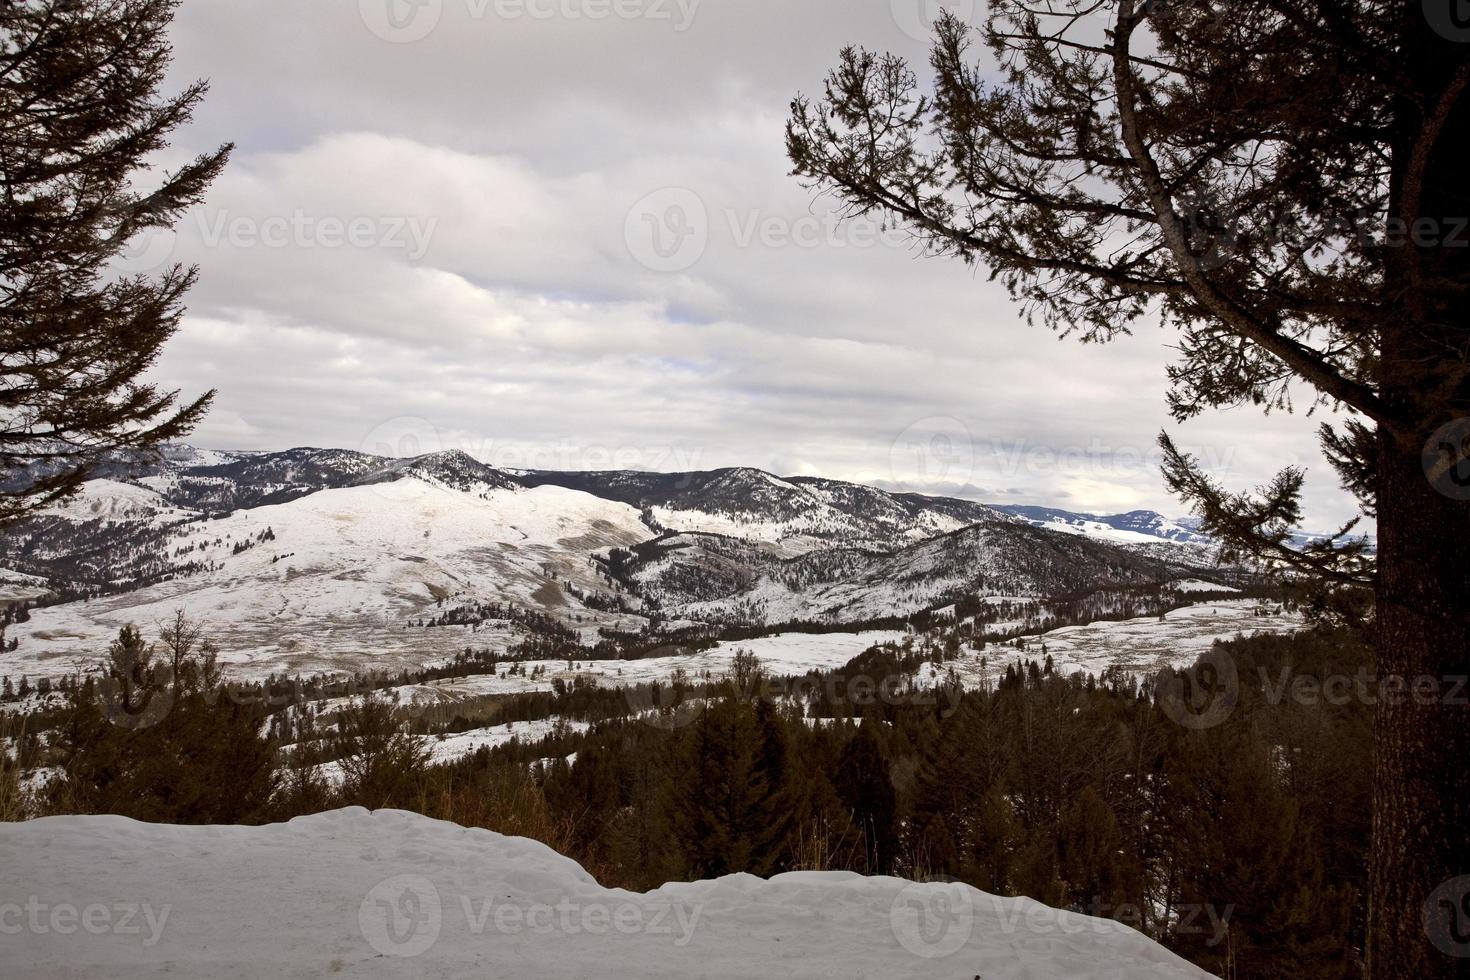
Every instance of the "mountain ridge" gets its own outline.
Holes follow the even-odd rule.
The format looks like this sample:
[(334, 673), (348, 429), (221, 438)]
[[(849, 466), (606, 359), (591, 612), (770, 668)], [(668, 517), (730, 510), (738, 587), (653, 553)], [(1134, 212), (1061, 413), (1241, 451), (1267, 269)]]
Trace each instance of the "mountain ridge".
[[(957, 522), (949, 531), (996, 514), (1059, 530), (1130, 532), (1164, 541), (1208, 544), (1193, 518), (1172, 518), (1147, 508), (1116, 514), (1069, 510), (1055, 506), (1000, 504), (960, 497), (885, 490), (865, 484), (814, 476), (786, 476), (746, 465), (693, 471), (594, 470), (580, 471), (504, 468), (481, 462), (464, 450), (452, 449), (410, 457), (387, 457), (349, 449), (303, 446), (282, 450), (205, 450), (183, 443), (165, 446), (158, 457), (113, 457), (102, 461), (93, 477), (138, 483), (160, 492), (175, 505), (218, 510), (253, 507), (295, 498), (325, 489), (397, 479), (412, 469), (458, 482), (480, 482), (492, 487), (558, 485), (647, 509), (681, 512), (680, 503), (696, 499), (712, 513), (737, 512), (755, 487), (768, 499), (806, 490), (830, 505), (834, 498), (846, 497), (849, 506), (913, 515), (921, 511), (946, 514)], [(246, 482), (245, 491), (223, 485)]]
[(0, 536), (0, 570), (47, 581), (30, 620), (10, 627), (30, 665), (95, 656), (125, 623), (154, 623), (181, 606), (227, 627), (237, 656), (254, 667), (330, 671), (377, 661), (406, 666), (486, 643), (508, 648), (526, 640), (526, 616), (533, 617), (538, 642), (587, 654), (608, 639), (677, 630), (771, 629), (786, 625), (852, 629), (871, 622), (898, 623), (943, 607), (1001, 597), (1045, 604), (1102, 595), (1088, 609), (1143, 608), (1124, 594), (1149, 594), (1148, 610), (1171, 581), (1197, 579), (1239, 585), (1238, 571), (1215, 569), (1208, 549), (1157, 540), (1116, 541), (1044, 528), (982, 503), (884, 490), (815, 477), (785, 479), (747, 466), (691, 473), (507, 471), (455, 450), (402, 459), (304, 447), (277, 453), (217, 453), (174, 447), (169, 454), (130, 468), (125, 460), (110, 461), (112, 476), (89, 482), (75, 503), (26, 518)]

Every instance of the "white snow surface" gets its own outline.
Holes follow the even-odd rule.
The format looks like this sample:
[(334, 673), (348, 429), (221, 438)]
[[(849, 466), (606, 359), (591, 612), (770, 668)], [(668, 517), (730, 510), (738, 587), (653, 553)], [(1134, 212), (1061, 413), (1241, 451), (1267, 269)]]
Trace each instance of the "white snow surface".
[[(908, 635), (900, 630), (869, 630), (856, 633), (785, 633), (713, 645), (710, 649), (667, 657), (645, 657), (640, 660), (578, 660), (568, 667), (565, 660), (528, 660), (519, 665), (523, 670), (512, 674), (503, 663), (497, 673), (454, 677), (391, 689), (398, 703), (407, 707), (425, 707), (484, 696), (551, 691), (557, 679), (569, 685), (579, 678), (603, 688), (624, 688), (656, 682), (664, 683), (679, 670), (692, 680), (719, 679), (728, 675), (738, 650), (754, 653), (769, 677), (803, 674), (810, 670), (834, 670), (876, 645), (902, 642)], [(333, 713), (360, 699), (356, 694), (309, 702), (320, 716)], [(539, 726), (542, 721), (516, 721), (520, 742), (533, 742), (551, 734), (518, 726)], [(491, 730), (498, 736), (507, 731), (503, 723)], [(648, 708), (640, 701), (630, 701), (633, 708)]]
[(514, 722), (442, 736), (422, 736), (420, 742), (430, 749), (433, 764), (447, 763), (473, 754), (481, 748), (497, 748), (516, 740), (526, 743), (538, 742), (560, 731), (583, 734), (591, 727), (587, 723), (568, 719), (545, 719), (541, 720)]
[[(213, 570), (104, 598), (36, 609), (31, 620), (12, 629), (23, 641), (7, 662), (8, 673), (56, 676), (94, 667), (121, 626), (131, 622), (150, 632), (180, 607), (200, 619), (235, 678), (256, 678), (275, 671), (308, 673), (413, 667), (451, 656), (468, 645), (505, 647), (513, 636), (461, 628), (426, 630), (408, 628), (411, 618), (437, 616), (441, 597), (447, 606), (473, 601), (505, 601), (550, 612), (581, 612), (593, 631), (601, 616), (576, 604), (562, 587), (567, 580), (588, 591), (607, 591), (588, 562), (591, 553), (644, 540), (648, 535), (635, 508), (559, 487), (469, 493), (418, 477), (392, 483), (322, 491), (289, 503), (239, 511), (225, 519), (179, 526), (167, 546), (218, 563)], [(253, 541), (268, 528), (276, 536), (236, 554), (235, 544)], [(143, 488), (119, 484), (139, 496), (158, 496)], [(92, 482), (91, 499), (110, 500)]]
[(1163, 618), (1153, 616), (1064, 627), (1024, 638), (1025, 652), (995, 644), (982, 652), (968, 651), (951, 665), (963, 683), (973, 686), (1017, 659), (1041, 659), (1043, 646), (1061, 673), (1088, 672), (1098, 674), (1112, 666), (1140, 675), (1151, 674), (1167, 666), (1181, 669), (1190, 665), (1218, 641), (1267, 633), (1292, 633), (1305, 627), (1304, 617), (1268, 603), (1239, 599), (1197, 603), (1170, 611)]
[(568, 978), (949, 978), (1000, 980), (1145, 980), (1209, 977), (1124, 924), (1051, 910), (1029, 899), (999, 899), (958, 884), (916, 884), (843, 872), (799, 872), (764, 880), (747, 875), (667, 885), (646, 894), (604, 888), (576, 863), (537, 842), (452, 825), (404, 812), (354, 808), (257, 828), (148, 825), (113, 816), (70, 816), (0, 826), (0, 864), (7, 868), (0, 908), (8, 932), (0, 938), (0, 966), (7, 978), (138, 978), (171, 975), (199, 980), (271, 977)]
[(1185, 594), (1203, 592), (1238, 593), (1240, 589), (1226, 585), (1199, 579), (1183, 579), (1169, 583), (1169, 587), (1178, 592)]
[(8, 568), (0, 567), (0, 602), (24, 601), (44, 596), (50, 591), (48, 583), (40, 577), (26, 574)]
[(1075, 521), (1051, 520), (1036, 525), (1048, 530), (1094, 538), (1120, 544), (1151, 544), (1166, 540), (1157, 536), (1119, 528), (1097, 521)]
[[(552, 718), (546, 719), (514, 722), (452, 734), (417, 736), (420, 745), (429, 751), (431, 765), (444, 765), (472, 755), (481, 748), (496, 749), (517, 740), (525, 744), (535, 744), (555, 734), (585, 734), (591, 726), (587, 723), (570, 719)], [(339, 761), (330, 761), (312, 767), (318, 776), (333, 785), (341, 785), (345, 773)], [(567, 759), (574, 760), (576, 753), (572, 753)]]
[[(714, 680), (728, 675), (736, 652), (745, 649), (756, 656), (769, 676), (800, 675), (812, 670), (835, 670), (875, 645), (902, 641), (908, 634), (901, 631), (875, 631), (824, 633), (785, 633), (754, 639), (722, 642), (709, 649), (677, 655), (626, 660), (581, 660), (569, 669), (566, 660), (527, 661), (520, 665), (525, 671), (512, 675), (503, 664), (497, 674), (450, 678), (398, 689), (407, 703), (432, 704), (485, 695), (552, 691), (556, 678), (571, 684), (578, 676), (604, 687), (621, 687), (667, 681), (679, 669), (693, 680), (707, 675)], [(326, 701), (323, 710), (333, 710), (348, 699)]]
[(40, 510), (39, 514), (61, 517), (73, 521), (105, 520), (109, 522), (134, 521), (153, 521), (163, 516), (169, 517), (161, 523), (171, 523), (191, 514), (188, 510), (176, 507), (152, 489), (134, 484), (105, 479), (85, 481), (73, 497)]

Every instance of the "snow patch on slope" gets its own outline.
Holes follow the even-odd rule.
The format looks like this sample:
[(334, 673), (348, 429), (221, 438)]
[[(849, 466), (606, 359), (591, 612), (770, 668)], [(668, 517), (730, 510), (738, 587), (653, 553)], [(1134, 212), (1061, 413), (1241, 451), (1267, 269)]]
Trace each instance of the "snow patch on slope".
[(48, 583), (44, 578), (19, 572), (5, 567), (0, 567), (0, 602), (15, 602), (38, 598), (45, 595), (50, 591)]
[(40, 510), (38, 514), (58, 517), (78, 522), (102, 519), (109, 522), (132, 521), (150, 521), (165, 513), (175, 515), (172, 519), (177, 520), (180, 513), (187, 514), (192, 513), (176, 507), (154, 490), (135, 484), (105, 479), (86, 481), (74, 497)]

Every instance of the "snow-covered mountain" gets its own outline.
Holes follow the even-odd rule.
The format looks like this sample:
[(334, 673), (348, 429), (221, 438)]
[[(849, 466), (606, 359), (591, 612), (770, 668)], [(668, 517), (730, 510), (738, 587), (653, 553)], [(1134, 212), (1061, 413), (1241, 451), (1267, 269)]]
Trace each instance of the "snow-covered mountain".
[(1199, 533), (1191, 519), (1172, 520), (1154, 511), (1140, 510), (1111, 515), (1072, 512), (1048, 507), (1017, 505), (994, 505), (994, 509), (1023, 519), (1037, 527), (1077, 534), (1081, 534), (1122, 543), (1144, 543), (1160, 540), (1189, 544), (1208, 545), (1210, 540)]
[(764, 624), (805, 620), (836, 623), (854, 623), (916, 613), (974, 596), (1059, 597), (1166, 582), (1189, 574), (1192, 567), (1186, 562), (1170, 563), (1076, 535), (1061, 535), (995, 517), (888, 552), (844, 548), (810, 552), (796, 559), (779, 560), (746, 542), (711, 535), (683, 534), (670, 536), (642, 549), (631, 573), (641, 592), (666, 612), (682, 618)]
[(512, 609), (542, 617), (533, 627), (591, 647), (607, 636), (645, 633), (650, 624), (767, 627), (800, 623), (846, 626), (897, 619), (980, 596), (1074, 600), (1101, 591), (1155, 587), (1170, 580), (1205, 577), (1228, 583), (1203, 549), (1164, 544), (1157, 538), (1111, 540), (1061, 527), (1035, 527), (1025, 519), (970, 501), (901, 494), (830, 480), (778, 477), (749, 467), (685, 474), (512, 472), (488, 466), (459, 451), (398, 460), (341, 450), (298, 449), (277, 453), (215, 453), (175, 447), (156, 460), (109, 460), (106, 477), (88, 482), (78, 498), (24, 520), (0, 537), (0, 568), (47, 583), (54, 596), (6, 634), (21, 645), (6, 654), (0, 673), (57, 673), (93, 665), (122, 624), (152, 625), (181, 607), (210, 625), (229, 662), (252, 673), (397, 668), (445, 659), (466, 647), (509, 647), (528, 627)]
[[(562, 613), (581, 608), (566, 590), (597, 594), (608, 588), (590, 558), (595, 553), (634, 545), (650, 536), (635, 508), (557, 487), (529, 488), (443, 482), (426, 467), (406, 467), (397, 480), (321, 491), (208, 519), (186, 511), (172, 525), (138, 524), (131, 538), (112, 527), (111, 550), (129, 555), (139, 549), (152, 557), (144, 578), (112, 593), (34, 610), (30, 621), (12, 629), (22, 644), (8, 656), (13, 671), (40, 670), (55, 656), (76, 667), (93, 663), (123, 624), (152, 625), (181, 607), (209, 623), (235, 665), (305, 672), (348, 671), (365, 666), (399, 668), (449, 656), (468, 643), (462, 630), (417, 630), (410, 625), (459, 604), (499, 602)], [(7, 538), (16, 567), (76, 568), (100, 581), (100, 565), (79, 539), (93, 524), (74, 525), (60, 555), (49, 550), (60, 529), (52, 522), (29, 535)], [(503, 644), (511, 634), (508, 624), (499, 635), (489, 629), (473, 642)]]
[(405, 812), (353, 808), (262, 827), (188, 827), (145, 824), (114, 816), (66, 816), (0, 826), (0, 856), (12, 894), (26, 896), (35, 926), (5, 936), (5, 976), (18, 979), (67, 976), (233, 978), (514, 976), (526, 980), (593, 976), (619, 980), (775, 977), (988, 978), (1025, 977), (1036, 980), (1204, 980), (1208, 975), (1122, 923), (1049, 908), (1027, 898), (999, 898), (958, 883), (915, 883), (848, 872), (794, 872), (763, 880), (744, 873), (704, 882), (667, 884), (646, 894), (604, 888), (580, 865), (537, 842), (461, 827)]
[(993, 509), (971, 501), (906, 494), (893, 494), (867, 486), (809, 477), (781, 478), (753, 468), (734, 468), (704, 472), (661, 474), (622, 471), (580, 473), (529, 471), (520, 476), (529, 485), (551, 484), (582, 490), (606, 499), (622, 501), (645, 511), (652, 527), (717, 534), (762, 542), (783, 556), (794, 557), (829, 546), (891, 549), (998, 517)]
[[(1170, 519), (1152, 510), (1138, 510), (1111, 515), (1074, 512), (1047, 507), (1019, 505), (992, 505), (994, 509), (1027, 521), (1034, 526), (1069, 533), (1085, 535), (1122, 544), (1148, 544), (1160, 541), (1199, 547), (1212, 547), (1213, 540), (1199, 531), (1199, 519), (1192, 517)], [(1333, 535), (1318, 532), (1298, 531), (1288, 538), (1287, 543), (1293, 548), (1302, 548)], [(1369, 539), (1370, 554), (1375, 545), (1371, 535)]]

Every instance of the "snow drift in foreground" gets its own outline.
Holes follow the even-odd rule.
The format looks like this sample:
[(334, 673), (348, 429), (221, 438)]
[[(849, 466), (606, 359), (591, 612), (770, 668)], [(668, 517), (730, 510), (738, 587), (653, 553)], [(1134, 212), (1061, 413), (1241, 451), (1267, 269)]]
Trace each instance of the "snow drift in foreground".
[(646, 895), (603, 888), (576, 863), (535, 842), (457, 826), (402, 812), (354, 808), (262, 828), (149, 826), (118, 817), (60, 817), (0, 826), (0, 971), (7, 977), (149, 977), (164, 973), (193, 978), (285, 976), (558, 978), (755, 977), (1074, 978), (1196, 978), (1208, 976), (1122, 924), (1055, 911), (1025, 899), (998, 899), (956, 884), (922, 884), (836, 872), (787, 874), (765, 881), (746, 875), (663, 887)]

